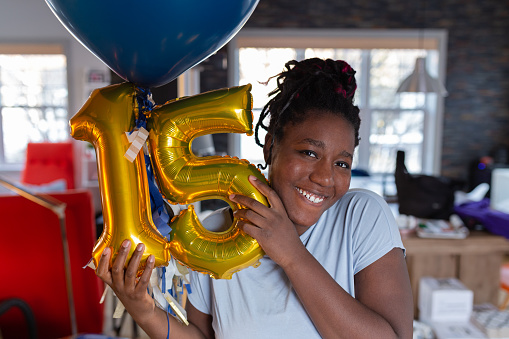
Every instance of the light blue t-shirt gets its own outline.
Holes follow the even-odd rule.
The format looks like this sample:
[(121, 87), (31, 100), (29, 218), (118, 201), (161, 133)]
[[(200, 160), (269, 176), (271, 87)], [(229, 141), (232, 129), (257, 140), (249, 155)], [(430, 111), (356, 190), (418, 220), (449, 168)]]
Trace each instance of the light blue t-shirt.
[[(195, 308), (204, 313), (212, 315), (216, 338), (246, 339), (251, 338), (283, 338), (302, 339), (321, 338), (300, 301), (284, 271), (267, 256), (263, 256), (260, 267), (248, 267), (234, 274), (231, 280), (214, 280), (207, 275), (191, 271), (192, 292), (189, 296), (189, 300)], [(344, 290), (355, 297), (354, 284), (354, 275), (380, 258), (396, 247), (404, 249), (397, 226), (391, 211), (384, 200), (376, 194), (366, 190), (356, 189), (350, 191), (322, 215), (318, 221), (303, 233), (300, 237), (306, 248), (321, 264)], [(208, 229), (217, 229), (217, 225), (226, 224), (228, 228), (231, 222), (227, 208), (209, 217), (204, 223)]]

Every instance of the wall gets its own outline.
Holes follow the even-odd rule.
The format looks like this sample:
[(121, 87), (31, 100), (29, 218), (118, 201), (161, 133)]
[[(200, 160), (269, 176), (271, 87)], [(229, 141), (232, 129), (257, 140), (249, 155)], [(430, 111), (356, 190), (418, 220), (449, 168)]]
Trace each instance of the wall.
[[(466, 179), (470, 162), (488, 153), (499, 145), (509, 147), (509, 7), (508, 0), (427, 0), (425, 22), (427, 28), (443, 28), (448, 30), (449, 38), (446, 86), (450, 94), (445, 100), (445, 111), (442, 162), (442, 174)], [(350, 1), (326, 0), (261, 0), (256, 10), (245, 26), (252, 28), (268, 27), (281, 28), (422, 28), (422, 16), (415, 15), (422, 6), (419, 2), (396, 0), (371, 1), (367, 0)], [(22, 41), (27, 42), (59, 41), (67, 43), (69, 70), (69, 110), (71, 115), (81, 107), (83, 100), (82, 71), (88, 67), (106, 67), (67, 32), (42, 0), (0, 0), (0, 42)]]
[[(505, 0), (428, 0), (425, 5), (425, 20), (426, 28), (439, 28), (448, 30), (449, 36), (446, 86), (450, 94), (445, 100), (442, 161), (442, 174), (463, 179), (467, 178), (469, 164), (474, 160), (490, 152), (500, 144), (509, 149), (509, 2)], [(251, 28), (357, 28), (382, 29), (421, 28), (423, 20), (422, 13), (423, 3), (401, 0), (389, 0), (373, 1), (367, 0), (349, 1), (327, 0), (261, 0), (257, 8), (245, 26)]]

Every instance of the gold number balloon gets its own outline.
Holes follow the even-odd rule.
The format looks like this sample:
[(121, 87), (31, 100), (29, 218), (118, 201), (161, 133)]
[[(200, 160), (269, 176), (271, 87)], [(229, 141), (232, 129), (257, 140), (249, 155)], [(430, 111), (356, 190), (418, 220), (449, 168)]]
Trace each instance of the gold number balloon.
[[(265, 182), (264, 176), (255, 167), (244, 160), (228, 157), (196, 157), (191, 150), (192, 140), (198, 136), (214, 133), (245, 133), (252, 134), (252, 97), (250, 93), (251, 85), (244, 86), (213, 91), (167, 103), (154, 109), (148, 121), (150, 154), (155, 174), (162, 195), (170, 202), (184, 204), (207, 199), (221, 199), (229, 203), (233, 210), (242, 208), (229, 202), (228, 196), (233, 193), (249, 196), (268, 206), (264, 196), (249, 183), (247, 176), (252, 175)], [(196, 271), (208, 273), (215, 278), (229, 279), (234, 272), (257, 263), (264, 253), (256, 241), (238, 227), (238, 220), (235, 218), (229, 229), (223, 232), (212, 232), (205, 229), (197, 218), (192, 207), (182, 212), (172, 222), (170, 248), (171, 254), (177, 259)]]
[(90, 142), (94, 145), (97, 157), (104, 224), (103, 232), (94, 247), (92, 257), (96, 266), (103, 250), (109, 246), (113, 247), (115, 257), (123, 239), (130, 239), (134, 244), (131, 248), (129, 258), (133, 252), (137, 243), (144, 242), (146, 249), (142, 261), (144, 263), (149, 254), (154, 254), (156, 266), (163, 265), (169, 261), (169, 243), (157, 230), (153, 223), (151, 215), (148, 183), (144, 158), (141, 152), (131, 164), (123, 155), (130, 146), (125, 133), (134, 127), (136, 105), (134, 96), (135, 88), (130, 82), (94, 90), (89, 99), (78, 113), (70, 119), (71, 133), (73, 138)]

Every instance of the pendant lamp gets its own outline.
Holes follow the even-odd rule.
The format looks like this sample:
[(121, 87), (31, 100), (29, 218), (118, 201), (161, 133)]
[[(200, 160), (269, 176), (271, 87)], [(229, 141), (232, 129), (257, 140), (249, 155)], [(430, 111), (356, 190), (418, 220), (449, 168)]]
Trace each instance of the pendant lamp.
[[(444, 85), (437, 79), (433, 77), (427, 72), (426, 67), (425, 57), (418, 57), (416, 60), (415, 67), (412, 73), (405, 79), (402, 82), (398, 88), (397, 93), (409, 92), (418, 93), (436, 93), (436, 94), (444, 97), (448, 95), (448, 93)], [(422, 0), (421, 3), (422, 7), (421, 11), (421, 28), (419, 32), (419, 49), (423, 49), (424, 34), (426, 10), (426, 0)]]
[(401, 83), (397, 90), (397, 93), (408, 92), (412, 92), (435, 93), (444, 97), (448, 95), (448, 93), (445, 87), (438, 79), (434, 78), (427, 72), (424, 57), (418, 57), (416, 60), (415, 67), (412, 73), (405, 79)]

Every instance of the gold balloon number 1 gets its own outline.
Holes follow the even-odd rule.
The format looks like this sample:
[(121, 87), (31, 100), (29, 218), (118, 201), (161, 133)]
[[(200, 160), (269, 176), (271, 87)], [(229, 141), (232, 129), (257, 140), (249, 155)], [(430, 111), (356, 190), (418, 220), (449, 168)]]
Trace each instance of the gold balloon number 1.
[[(171, 255), (194, 270), (209, 274), (215, 278), (229, 279), (234, 272), (255, 264), (263, 256), (263, 252), (256, 241), (239, 228), (235, 219), (230, 228), (223, 232), (211, 232), (203, 228), (192, 207), (184, 211), (172, 221), (170, 243), (158, 232), (151, 218), (149, 193), (144, 158), (140, 152), (133, 163), (123, 157), (129, 145), (125, 132), (133, 129), (136, 117), (135, 88), (130, 82), (95, 90), (83, 107), (70, 121), (72, 135), (75, 139), (87, 141), (93, 144), (96, 151), (104, 222), (103, 232), (94, 246), (92, 257), (96, 266), (103, 250), (109, 246), (113, 247), (115, 257), (123, 239), (129, 239), (135, 244), (144, 242), (146, 249), (142, 262), (151, 254), (155, 255), (157, 267), (166, 264)], [(221, 199), (227, 201), (234, 210), (241, 207), (230, 204), (228, 197), (230, 193), (247, 195), (267, 205), (267, 201), (248, 181), (248, 175), (254, 175), (261, 180), (266, 180), (257, 169), (246, 161), (228, 157), (196, 157), (191, 150), (192, 140), (198, 136), (213, 133), (252, 133), (252, 122), (250, 85), (214, 91), (170, 102), (155, 108), (148, 117), (150, 157), (161, 193), (169, 202), (184, 204), (206, 199)], [(132, 246), (130, 256), (136, 246)]]
[[(143, 242), (147, 249), (142, 260), (145, 261), (149, 254), (153, 254), (156, 260), (155, 265), (162, 265), (169, 260), (168, 243), (165, 238), (157, 232), (151, 217), (149, 192), (144, 158), (141, 152), (132, 163), (123, 157), (130, 144), (124, 132), (132, 130), (135, 122), (135, 86), (129, 83), (125, 83), (94, 90), (88, 100), (78, 113), (70, 119), (71, 135), (75, 139), (88, 141), (93, 144), (96, 152), (104, 223), (104, 229), (93, 250), (92, 256), (96, 268), (103, 250), (109, 246), (113, 247), (115, 257), (123, 240), (130, 239), (133, 244)], [(133, 252), (136, 246), (131, 246), (129, 258)]]

